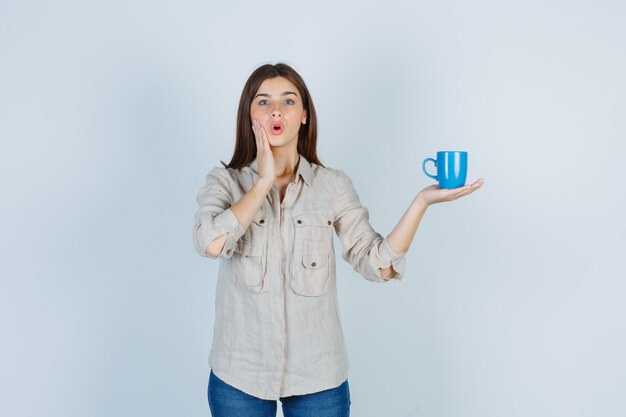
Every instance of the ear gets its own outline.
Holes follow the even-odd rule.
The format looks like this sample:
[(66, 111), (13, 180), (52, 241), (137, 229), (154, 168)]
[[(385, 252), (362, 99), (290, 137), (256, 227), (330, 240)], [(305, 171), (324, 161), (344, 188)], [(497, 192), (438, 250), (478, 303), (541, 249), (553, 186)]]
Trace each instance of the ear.
[(307, 114), (306, 110), (305, 110), (302, 117), (302, 124), (306, 124)]

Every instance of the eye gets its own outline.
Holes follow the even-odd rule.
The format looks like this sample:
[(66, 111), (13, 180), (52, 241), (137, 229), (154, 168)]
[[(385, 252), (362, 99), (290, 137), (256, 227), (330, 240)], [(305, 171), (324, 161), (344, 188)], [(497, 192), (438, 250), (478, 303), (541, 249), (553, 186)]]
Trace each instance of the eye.
[(296, 103), (291, 99), (287, 99), (283, 102), (286, 104), (287, 104), (291, 105)]
[(261, 100), (257, 103), (260, 105), (265, 105), (269, 103), (269, 101), (267, 100)]

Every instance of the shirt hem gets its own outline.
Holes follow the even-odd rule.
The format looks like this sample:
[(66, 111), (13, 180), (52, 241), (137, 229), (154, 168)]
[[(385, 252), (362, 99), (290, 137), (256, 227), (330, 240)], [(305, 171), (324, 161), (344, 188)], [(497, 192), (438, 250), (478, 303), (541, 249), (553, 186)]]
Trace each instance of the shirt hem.
[(277, 396), (255, 390), (255, 389), (247, 386), (239, 385), (239, 381), (232, 380), (228, 374), (224, 374), (219, 370), (211, 368), (211, 371), (220, 379), (229, 385), (247, 394), (263, 400), (272, 400), (277, 401), (287, 397), (311, 394), (330, 389), (337, 388), (348, 379), (347, 373), (338, 378), (333, 382), (301, 389), (291, 389), (284, 392)]

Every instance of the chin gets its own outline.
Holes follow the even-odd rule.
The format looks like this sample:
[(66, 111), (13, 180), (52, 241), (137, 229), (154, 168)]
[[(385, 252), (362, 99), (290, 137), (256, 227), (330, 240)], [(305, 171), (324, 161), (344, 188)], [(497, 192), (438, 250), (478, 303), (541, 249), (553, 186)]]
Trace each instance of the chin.
[(270, 144), (284, 144), (286, 140), (282, 135), (277, 135), (279, 136), (274, 136), (270, 138), (269, 139)]
[[(279, 147), (284, 146), (290, 143), (291, 141), (283, 134), (276, 136), (271, 137), (273, 138), (268, 138), (270, 146), (273, 147)], [(296, 140), (297, 143), (297, 137), (295, 140)]]

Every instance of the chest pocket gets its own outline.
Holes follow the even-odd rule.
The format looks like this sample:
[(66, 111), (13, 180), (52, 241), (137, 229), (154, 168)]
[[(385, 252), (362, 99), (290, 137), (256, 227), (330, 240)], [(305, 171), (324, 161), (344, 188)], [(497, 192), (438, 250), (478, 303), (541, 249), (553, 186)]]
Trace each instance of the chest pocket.
[(248, 227), (247, 231), (237, 242), (233, 251), (233, 255), (231, 259), (232, 273), (235, 280), (254, 292), (260, 293), (267, 292), (266, 278), (267, 260), (266, 252), (267, 240), (267, 219), (260, 210)]
[(291, 289), (298, 295), (311, 297), (323, 295), (327, 292), (331, 269), (331, 259), (333, 228), (333, 212), (307, 212), (294, 214), (295, 236), (295, 245), (291, 284)]
[(308, 212), (298, 213), (293, 215), (295, 230), (296, 249), (303, 248), (304, 242), (306, 240), (314, 240), (321, 241), (328, 244), (329, 251), (332, 243), (333, 231), (333, 224), (334, 212)]
[(256, 244), (260, 243), (267, 244), (268, 217), (265, 213), (262, 207), (257, 213), (249, 225), (241, 239), (248, 242), (252, 242)]

